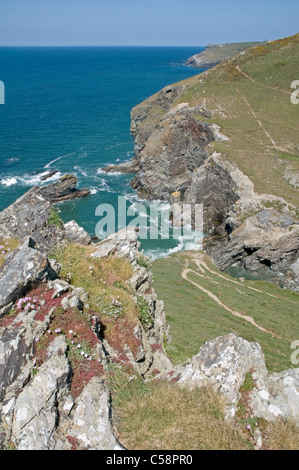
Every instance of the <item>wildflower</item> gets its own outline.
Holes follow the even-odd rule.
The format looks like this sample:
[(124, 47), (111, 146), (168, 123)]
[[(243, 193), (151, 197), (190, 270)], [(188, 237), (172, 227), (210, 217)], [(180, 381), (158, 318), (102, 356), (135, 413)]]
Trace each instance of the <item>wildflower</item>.
[(39, 337), (35, 338), (35, 342), (39, 342), (39, 338), (37, 338)]
[(69, 330), (69, 334), (73, 334), (73, 330)]
[(55, 328), (55, 333), (60, 333), (61, 331), (60, 327), (59, 329), (58, 327), (56, 330)]
[(251, 429), (251, 426), (249, 424), (245, 427), (249, 430)]

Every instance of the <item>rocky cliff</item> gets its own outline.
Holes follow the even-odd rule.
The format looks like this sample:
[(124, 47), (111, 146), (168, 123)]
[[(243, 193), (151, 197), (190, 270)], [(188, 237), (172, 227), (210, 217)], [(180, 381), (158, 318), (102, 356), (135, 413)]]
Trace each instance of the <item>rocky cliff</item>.
[[(278, 417), (299, 420), (299, 388), (298, 369), (268, 376), (260, 346), (231, 335), (208, 342), (190, 362), (174, 368), (163, 347), (168, 342), (168, 329), (162, 302), (158, 300), (152, 285), (152, 276), (148, 260), (139, 250), (138, 231), (133, 227), (113, 235), (94, 246), (89, 237), (74, 221), (65, 225), (61, 222), (52, 228), (50, 215), (54, 208), (42, 197), (31, 190), (0, 215), (2, 252), (0, 271), (0, 444), (1, 449), (36, 450), (119, 450), (123, 448), (119, 441), (111, 407), (111, 392), (118, 368), (125, 371), (128, 382), (137, 376), (146, 382), (155, 381), (177, 382), (182, 386), (202, 387), (211, 386), (227, 400), (227, 419), (233, 419), (241, 395), (240, 388), (247, 374), (252, 374), (256, 384), (250, 398), (254, 414), (273, 422)], [(10, 220), (16, 220), (21, 210), (29, 220), (18, 229)], [(41, 224), (35, 223), (37, 213), (44, 218)]]
[[(299, 171), (297, 137), (290, 129), (296, 118), (296, 106), (290, 102), (290, 93), (285, 89), (288, 72), (291, 80), (293, 60), (298, 61), (297, 51), (299, 36), (295, 36), (249, 49), (200, 75), (165, 88), (132, 110), (131, 131), (135, 141), (135, 157), (125, 167), (127, 171), (136, 172), (131, 184), (142, 198), (165, 200), (178, 203), (203, 204), (205, 233), (210, 235), (205, 239), (205, 249), (212, 257), (217, 267), (224, 269), (236, 263), (250, 271), (265, 275), (284, 286), (298, 289), (298, 194), (296, 180)], [(276, 65), (281, 56), (288, 57), (284, 70), (284, 75), (279, 75)], [(287, 122), (282, 124), (275, 109), (283, 110)], [(122, 171), (121, 167), (109, 167), (108, 171)], [(273, 83), (269, 83), (269, 66), (271, 70)], [(268, 130), (269, 120), (272, 120), (271, 135)], [(271, 98), (271, 108), (269, 108), (269, 94)]]
[(217, 65), (221, 62), (252, 47), (258, 46), (265, 43), (259, 42), (250, 42), (246, 43), (237, 43), (217, 44), (213, 44), (207, 45), (204, 51), (200, 53), (196, 54), (191, 57), (186, 61), (186, 65), (198, 68), (208, 68), (213, 67)]
[[(114, 434), (112, 424), (109, 385), (109, 364), (117, 364), (143, 377), (151, 376), (153, 370), (170, 370), (172, 364), (164, 352), (163, 344), (167, 338), (167, 330), (162, 302), (158, 300), (152, 288), (152, 276), (139, 249), (137, 234), (134, 228), (113, 236), (96, 246), (91, 243), (90, 238), (75, 222), (51, 226), (49, 213), (55, 209), (39, 194), (32, 190), (1, 214), (1, 242), (6, 251), (0, 269), (0, 445), (2, 449), (12, 447), (19, 450), (88, 449), (122, 449)], [(110, 281), (109, 274), (105, 273), (107, 281), (98, 281), (112, 293), (126, 291), (126, 302), (131, 301), (134, 311), (140, 307), (141, 319), (126, 317), (119, 296), (108, 299), (110, 313), (91, 310), (89, 294), (84, 288), (72, 283), (70, 275), (59, 275), (63, 266), (50, 256), (70, 246), (86, 248), (86, 264), (96, 268), (103, 259), (120, 258), (126, 270), (130, 266), (130, 276), (125, 284)], [(22, 224), (22, 230), (13, 225), (13, 236), (18, 238), (17, 246), (12, 249), (12, 230), (11, 219), (17, 220), (20, 211), (28, 216), (28, 224)], [(43, 220), (36, 222), (36, 214)], [(94, 277), (90, 267), (88, 276)], [(101, 296), (106, 300), (105, 288)], [(71, 273), (72, 267), (67, 265)]]

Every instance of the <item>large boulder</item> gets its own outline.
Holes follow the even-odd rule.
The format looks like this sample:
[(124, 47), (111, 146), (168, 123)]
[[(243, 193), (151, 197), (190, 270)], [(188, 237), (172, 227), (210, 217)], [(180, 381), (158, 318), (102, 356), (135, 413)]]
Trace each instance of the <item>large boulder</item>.
[(242, 338), (237, 337), (234, 333), (214, 339), (208, 342), (201, 348), (199, 353), (191, 359), (191, 361), (176, 368), (176, 372), (171, 377), (173, 381), (175, 377), (180, 385), (190, 387), (212, 386), (217, 391), (223, 394), (226, 398), (228, 403), (227, 414), (228, 417), (233, 417), (240, 397), (240, 388), (243, 383), (248, 372), (252, 372), (253, 377), (257, 382), (263, 381), (267, 374), (263, 353), (258, 343), (250, 343)]
[(73, 220), (69, 222), (64, 224), (65, 233), (68, 240), (73, 243), (79, 243), (77, 244), (87, 245), (91, 244), (91, 238), (89, 234)]
[(247, 374), (251, 375), (254, 385), (248, 396), (248, 404), (253, 416), (263, 418), (269, 421), (273, 421), (278, 417), (294, 419), (299, 424), (299, 368), (269, 375), (266, 368), (264, 356), (258, 343), (251, 343), (233, 334), (229, 334), (209, 341), (201, 348), (199, 353), (186, 363), (175, 368), (171, 373), (166, 375), (168, 380), (176, 381), (181, 386), (190, 388), (207, 386), (222, 394), (226, 400), (226, 417), (230, 420), (235, 416), (240, 398), (242, 393), (241, 389)]

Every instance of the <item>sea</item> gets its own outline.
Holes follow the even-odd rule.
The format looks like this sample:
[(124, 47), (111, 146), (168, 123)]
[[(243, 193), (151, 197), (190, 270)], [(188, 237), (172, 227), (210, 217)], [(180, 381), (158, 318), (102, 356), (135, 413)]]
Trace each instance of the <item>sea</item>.
[[(95, 212), (99, 205), (109, 204), (117, 210), (119, 196), (124, 196), (131, 206), (149, 203), (140, 200), (130, 185), (132, 175), (106, 173), (101, 169), (106, 165), (128, 161), (134, 154), (134, 144), (130, 131), (130, 113), (132, 108), (167, 85), (186, 79), (204, 71), (183, 65), (188, 57), (205, 49), (202, 47), (0, 47), (0, 80), (5, 84), (5, 104), (0, 104), (0, 212), (32, 187), (47, 184), (66, 174), (75, 174), (78, 179), (78, 187), (88, 187), (91, 191), (90, 196), (57, 204), (60, 216), (65, 223), (73, 219), (93, 237), (99, 218)], [(193, 248), (193, 237), (174, 239), (141, 240), (141, 245), (147, 255), (154, 259), (165, 256), (173, 252)], [(53, 170), (57, 171), (55, 175), (46, 181), (42, 178)]]

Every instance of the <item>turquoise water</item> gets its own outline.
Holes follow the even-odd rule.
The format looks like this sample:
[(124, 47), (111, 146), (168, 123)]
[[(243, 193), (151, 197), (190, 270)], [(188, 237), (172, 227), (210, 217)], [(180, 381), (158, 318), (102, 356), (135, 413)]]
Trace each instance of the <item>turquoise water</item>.
[[(59, 204), (62, 218), (65, 222), (74, 219), (93, 236), (98, 218), (94, 215), (98, 204), (108, 203), (116, 207), (118, 195), (126, 195), (129, 201), (137, 202), (138, 198), (130, 186), (131, 175), (111, 175), (101, 172), (101, 168), (107, 164), (126, 161), (132, 157), (134, 145), (130, 133), (130, 112), (133, 107), (165, 86), (199, 73), (199, 70), (184, 66), (184, 60), (204, 48), (176, 47), (147, 48), (139, 47), (49, 48), (1, 48), (0, 50), (0, 78), (5, 84), (6, 104), (0, 106), (0, 211), (12, 203), (32, 186), (44, 184), (39, 178), (48, 170), (55, 170), (59, 172), (53, 180), (62, 174), (71, 173), (77, 175), (80, 187), (89, 187), (93, 193), (89, 197)], [(144, 241), (142, 245), (146, 252), (157, 257), (183, 243), (172, 240)]]

